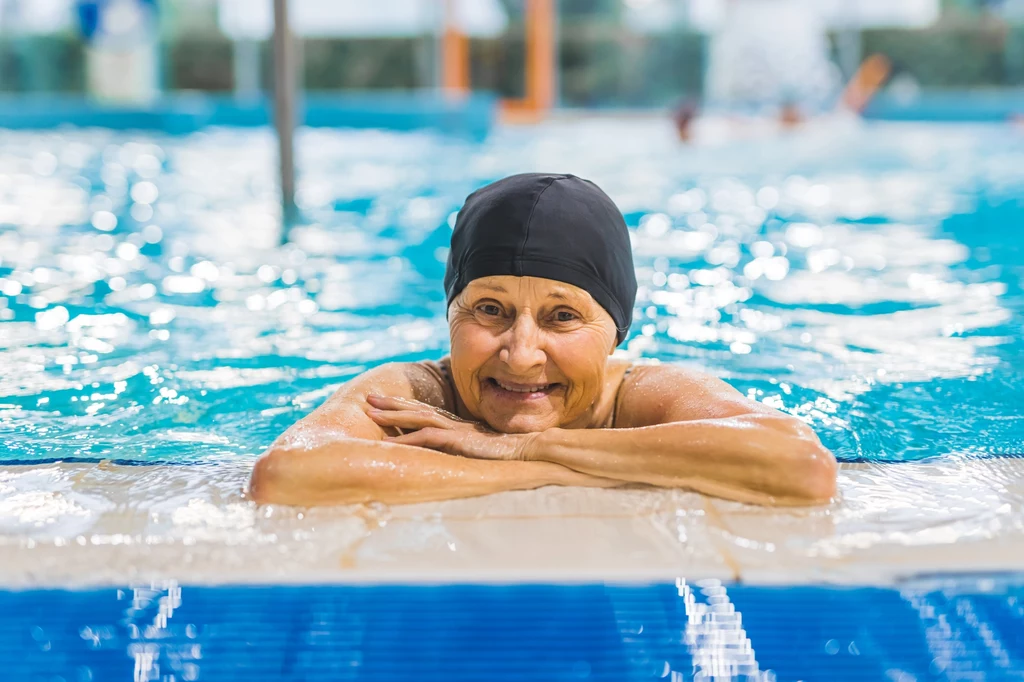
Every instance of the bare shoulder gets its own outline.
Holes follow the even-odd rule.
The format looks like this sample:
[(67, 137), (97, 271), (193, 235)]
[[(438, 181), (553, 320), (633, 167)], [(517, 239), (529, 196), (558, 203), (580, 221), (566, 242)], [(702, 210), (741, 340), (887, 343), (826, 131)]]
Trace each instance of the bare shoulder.
[(438, 361), (406, 362), (387, 363), (368, 370), (354, 378), (339, 388), (328, 402), (338, 400), (364, 402), (368, 394), (411, 399), (445, 409), (449, 408), (449, 385), (445, 360)]
[(441, 362), (419, 362), (415, 363), (387, 363), (371, 369), (353, 378), (337, 389), (333, 395), (318, 408), (290, 428), (278, 441), (289, 442), (299, 438), (335, 436), (340, 437), (348, 436), (373, 440), (379, 440), (385, 435), (383, 430), (367, 416), (367, 396), (373, 394), (382, 396), (411, 399), (451, 411), (450, 389)]
[(634, 365), (624, 379), (620, 391), (618, 415), (616, 425), (622, 428), (634, 428), (671, 422), (722, 418), (753, 413), (773, 413), (772, 408), (747, 398), (723, 380), (703, 371), (671, 364)]

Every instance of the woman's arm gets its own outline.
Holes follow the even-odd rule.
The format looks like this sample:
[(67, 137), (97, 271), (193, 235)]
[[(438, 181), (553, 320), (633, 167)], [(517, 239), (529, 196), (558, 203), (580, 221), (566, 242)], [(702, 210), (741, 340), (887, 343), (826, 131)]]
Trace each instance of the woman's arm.
[(619, 423), (627, 428), (588, 430), (551, 429), (537, 435), (522, 450), (526, 460), (556, 463), (590, 475), (671, 487), (687, 487), (705, 493), (746, 502), (790, 505), (826, 502), (835, 495), (836, 461), (810, 428), (801, 421), (746, 398), (723, 381), (673, 366), (639, 367), (622, 390)]
[(668, 487), (683, 487), (719, 497), (760, 504), (796, 505), (828, 502), (835, 494), (836, 463), (831, 454), (822, 447), (809, 428), (796, 420), (764, 415), (744, 415), (735, 417), (672, 423), (632, 429), (569, 430), (550, 429), (538, 435), (524, 450), (527, 461), (556, 463), (590, 475)]
[(401, 444), (382, 442), (388, 433), (367, 416), (367, 394), (373, 393), (414, 400), (439, 407), (444, 405), (443, 389), (432, 374), (420, 364), (395, 364), (380, 366), (343, 385), (326, 403), (290, 428), (268, 448), (255, 465), (250, 484), (250, 496), (259, 503), (276, 503), (306, 506), (378, 501), (385, 503), (418, 502), (480, 495), (506, 490), (530, 489), (546, 485), (567, 485), (605, 487), (619, 484), (547, 462), (472, 460)]
[(272, 447), (256, 464), (250, 486), (250, 494), (257, 502), (309, 506), (376, 502), (400, 504), (469, 497), (509, 490), (526, 490), (548, 485), (611, 487), (621, 483), (577, 472), (560, 465), (547, 462), (473, 460), (431, 451), (412, 446), (347, 438), (327, 442), (308, 448)]
[(835, 493), (836, 464), (833, 455), (824, 448), (809, 427), (797, 419), (746, 398), (725, 383), (711, 376), (672, 366), (637, 367), (620, 389), (614, 429), (550, 429), (539, 433), (521, 434), (466, 433), (457, 421), (436, 417), (429, 408), (401, 401), (381, 400), (374, 403), (386, 409), (370, 411), (370, 416), (380, 424), (415, 429), (408, 433), (388, 438), (389, 442), (485, 460), (518, 460), (558, 464), (589, 476), (669, 487), (686, 487), (713, 495), (752, 503), (790, 505), (814, 504), (828, 501)]

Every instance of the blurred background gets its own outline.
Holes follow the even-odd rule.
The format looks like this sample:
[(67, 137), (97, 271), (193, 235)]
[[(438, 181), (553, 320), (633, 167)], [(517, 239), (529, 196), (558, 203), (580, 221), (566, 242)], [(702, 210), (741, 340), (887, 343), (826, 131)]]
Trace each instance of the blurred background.
[[(659, 107), (708, 93), (716, 56), (715, 35), (741, 30), (731, 11), (756, 12), (758, 5), (782, 6), (822, 25), (828, 55), (840, 80), (850, 78), (866, 55), (884, 54), (894, 67), (890, 88), (905, 101), (925, 91), (969, 88), (995, 90), (1024, 86), (1024, 0), (821, 0), (814, 2), (767, 0), (562, 0), (533, 4), (553, 7), (555, 54), (554, 104), (564, 107)], [(143, 100), (164, 93), (196, 92), (250, 96), (268, 89), (272, 81), (271, 2), (218, 0), (0, 0), (0, 91), (11, 93), (69, 93), (116, 100)], [(445, 81), (443, 43), (446, 25), (466, 36), (467, 84), (509, 99), (526, 96), (529, 0), (477, 0), (447, 3), (443, 0), (381, 0), (373, 3), (290, 0), (301, 52), (300, 85), (308, 91), (365, 90), (406, 90), (437, 87)], [(766, 32), (787, 33), (785, 22), (777, 17), (776, 26), (763, 26)]]

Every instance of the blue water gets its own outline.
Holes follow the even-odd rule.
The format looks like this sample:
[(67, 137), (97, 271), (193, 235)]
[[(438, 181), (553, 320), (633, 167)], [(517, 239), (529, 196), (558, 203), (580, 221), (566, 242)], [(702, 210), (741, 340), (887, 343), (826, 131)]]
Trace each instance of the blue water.
[(717, 581), (655, 585), (372, 587), (182, 587), (173, 583), (82, 591), (0, 592), (0, 661), (4, 662), (5, 680), (146, 681), (153, 680), (344, 681), (600, 680), (610, 682), (722, 680), (749, 682), (916, 680), (983, 680), (997, 682), (1024, 679), (1024, 585), (1018, 577), (920, 581), (891, 588), (774, 588), (722, 585)]
[(632, 229), (640, 290), (633, 329), (623, 354), (706, 368), (751, 396), (809, 421), (842, 460), (914, 460), (932, 457), (1024, 454), (1024, 237), (1024, 132), (1006, 127), (881, 124), (813, 127), (788, 137), (680, 147), (664, 122), (583, 120), (498, 131), (482, 144), (425, 133), (304, 131), (299, 138), (301, 224), (280, 247), (273, 174), (274, 148), (268, 132), (218, 129), (181, 137), (111, 131), (3, 132), (0, 136), (0, 454), (7, 462), (64, 459), (188, 462), (252, 459), (284, 429), (319, 404), (346, 378), (385, 361), (441, 357), (448, 347), (441, 281), (451, 221), (465, 195), (487, 181), (524, 169), (574, 172), (597, 181), (619, 203)]

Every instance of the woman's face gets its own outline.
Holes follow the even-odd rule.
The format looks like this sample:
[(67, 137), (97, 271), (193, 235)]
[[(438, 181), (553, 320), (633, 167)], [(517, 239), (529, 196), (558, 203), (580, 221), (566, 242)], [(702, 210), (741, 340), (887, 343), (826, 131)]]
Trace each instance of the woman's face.
[(470, 413), (496, 430), (507, 433), (528, 433), (571, 424), (585, 415), (601, 395), (605, 378), (606, 361), (616, 345), (616, 327), (610, 315), (584, 290), (562, 282), (534, 277), (494, 276), (473, 280), (453, 302), (449, 311), (452, 374), (458, 392)]

